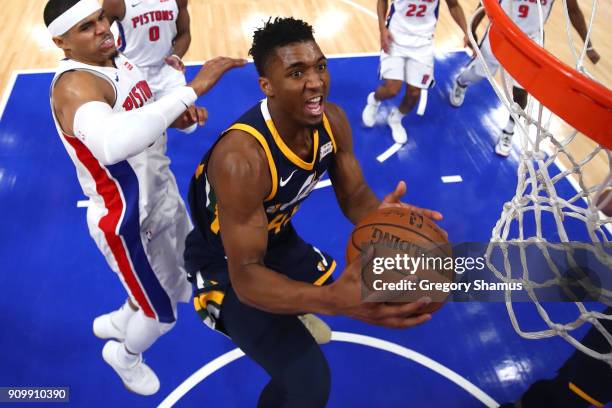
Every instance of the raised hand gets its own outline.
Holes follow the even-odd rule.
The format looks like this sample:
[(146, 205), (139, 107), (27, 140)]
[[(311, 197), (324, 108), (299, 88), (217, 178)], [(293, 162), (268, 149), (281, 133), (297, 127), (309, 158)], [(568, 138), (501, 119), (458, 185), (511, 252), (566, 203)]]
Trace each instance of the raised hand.
[(246, 64), (246, 60), (226, 57), (215, 57), (205, 63), (196, 76), (188, 85), (192, 87), (198, 96), (202, 95), (209, 91), (224, 74), (230, 69), (243, 66)]
[(172, 55), (164, 58), (164, 62), (168, 65), (169, 65), (173, 68), (183, 73), (185, 73), (185, 66), (181, 58), (176, 55)]
[(401, 202), (401, 198), (405, 195), (406, 191), (406, 185), (404, 181), (400, 181), (397, 185), (395, 190), (387, 195), (385, 197), (379, 207), (379, 208), (396, 207), (401, 207), (409, 209), (412, 211), (420, 214), (434, 220), (440, 220), (443, 218), (442, 214), (434, 210), (421, 208), (413, 205)]

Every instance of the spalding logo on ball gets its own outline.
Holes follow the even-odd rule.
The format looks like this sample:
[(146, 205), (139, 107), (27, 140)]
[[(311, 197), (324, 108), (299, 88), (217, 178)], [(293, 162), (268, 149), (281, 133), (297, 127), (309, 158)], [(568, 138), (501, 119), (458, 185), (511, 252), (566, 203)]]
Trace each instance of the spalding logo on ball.
[[(452, 259), (452, 251), (446, 233), (432, 220), (407, 208), (401, 207), (389, 207), (373, 211), (361, 220), (355, 227), (347, 244), (346, 255), (347, 265), (357, 259), (360, 253), (374, 246), (374, 256), (362, 269), (362, 279), (364, 290), (364, 298), (390, 302), (413, 302), (427, 296), (433, 301), (422, 309), (423, 313), (432, 313), (439, 309), (448, 296), (449, 292), (422, 289), (426, 283), (448, 283), (453, 281), (454, 273), (452, 268), (444, 269), (444, 260)], [(410, 284), (404, 282), (415, 282)]]

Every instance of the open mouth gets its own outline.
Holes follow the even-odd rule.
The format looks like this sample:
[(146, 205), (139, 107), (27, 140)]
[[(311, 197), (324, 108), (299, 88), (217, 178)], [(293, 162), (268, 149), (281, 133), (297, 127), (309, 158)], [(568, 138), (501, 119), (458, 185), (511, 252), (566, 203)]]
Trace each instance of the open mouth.
[(323, 99), (321, 96), (317, 96), (307, 100), (306, 105), (306, 110), (311, 114), (317, 116), (317, 115), (321, 115), (323, 111)]
[(106, 50), (114, 47), (114, 39), (112, 35), (110, 35), (104, 39), (100, 45), (100, 49)]

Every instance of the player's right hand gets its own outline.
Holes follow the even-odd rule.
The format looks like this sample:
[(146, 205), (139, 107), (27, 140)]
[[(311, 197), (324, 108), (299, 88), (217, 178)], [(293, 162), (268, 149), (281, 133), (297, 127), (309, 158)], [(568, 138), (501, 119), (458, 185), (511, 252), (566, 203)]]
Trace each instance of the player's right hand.
[(244, 66), (246, 64), (246, 60), (226, 57), (215, 57), (205, 63), (196, 76), (188, 85), (193, 88), (196, 94), (200, 96), (208, 92), (225, 73), (232, 68)]
[(426, 300), (417, 302), (405, 303), (364, 302), (361, 298), (362, 265), (368, 265), (375, 253), (371, 247), (366, 253), (362, 253), (356, 260), (346, 267), (339, 279), (327, 287), (332, 300), (334, 313), (344, 315), (371, 324), (397, 329), (412, 327), (423, 323), (431, 319), (431, 315), (418, 312), (430, 302)]
[(393, 37), (389, 30), (385, 27), (383, 27), (380, 31), (380, 36), (381, 48), (387, 53), (389, 53), (393, 39)]

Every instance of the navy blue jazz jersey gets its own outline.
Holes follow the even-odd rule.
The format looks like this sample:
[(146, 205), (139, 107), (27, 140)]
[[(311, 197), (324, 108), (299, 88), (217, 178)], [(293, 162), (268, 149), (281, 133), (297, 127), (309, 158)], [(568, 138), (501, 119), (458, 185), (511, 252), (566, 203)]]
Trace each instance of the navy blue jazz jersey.
[[(263, 263), (268, 267), (293, 279), (320, 285), (328, 282), (336, 263), (332, 258), (315, 247), (303, 241), (297, 234), (291, 222), (302, 201), (307, 198), (335, 158), (336, 144), (328, 121), (325, 115), (321, 124), (313, 130), (313, 152), (310, 162), (305, 162), (288, 148), (279, 134), (268, 111), (267, 100), (264, 99), (244, 114), (227, 130), (221, 136), (233, 129), (238, 129), (248, 134), (243, 137), (253, 137), (262, 146), (268, 161), (272, 184), (271, 191), (263, 202), (268, 222), (268, 249)], [(205, 155), (191, 181), (189, 193), (189, 203), (195, 229), (188, 239), (185, 256), (187, 269), (193, 282), (193, 275), (200, 272), (202, 280), (214, 282), (216, 287), (229, 283), (226, 260), (219, 232), (218, 212), (215, 193), (207, 178), (207, 163), (214, 145)]]

